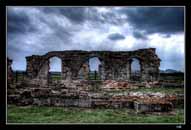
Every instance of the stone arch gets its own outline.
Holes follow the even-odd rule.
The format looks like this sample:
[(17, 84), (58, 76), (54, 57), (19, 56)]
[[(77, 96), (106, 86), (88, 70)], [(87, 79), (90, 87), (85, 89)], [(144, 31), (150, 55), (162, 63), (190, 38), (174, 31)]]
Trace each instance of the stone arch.
[[(137, 56), (133, 56), (129, 58), (128, 57), (127, 72), (127, 76), (129, 80), (141, 80), (142, 79), (143, 67), (144, 61), (141, 57)], [(135, 66), (136, 67), (138, 67), (138, 71), (140, 72), (132, 72), (134, 71), (132, 67), (134, 67), (133, 64), (133, 63), (137, 62)]]
[(139, 58), (131, 58), (130, 61), (130, 79), (133, 80), (140, 80), (141, 78), (142, 67), (141, 66), (141, 62)]
[(100, 74), (101, 76), (101, 69), (102, 67), (101, 62), (98, 57), (94, 56), (96, 57), (93, 57), (89, 58), (88, 62), (89, 66), (89, 71), (90, 77), (91, 75), (94, 76), (93, 79), (101, 79)]
[[(98, 54), (90, 53), (90, 54), (83, 58), (83, 59), (79, 68), (78, 77), (80, 79), (88, 79), (90, 71), (90, 67), (89, 60), (93, 58), (97, 58), (98, 59), (100, 63), (98, 67), (98, 72), (97, 72), (100, 77), (100, 79), (104, 79), (104, 62), (102, 57)], [(84, 73), (84, 74), (81, 73), (85, 72)]]
[(56, 57), (60, 59), (62, 59), (62, 56), (59, 54), (53, 54), (49, 53), (44, 56), (46, 60), (48, 60), (52, 58)]
[(101, 63), (101, 62), (98, 57), (92, 57), (90, 58), (89, 59), (89, 67), (90, 71), (97, 71), (98, 72), (99, 71), (99, 67)]
[(57, 80), (61, 80), (62, 78), (62, 59), (57, 56), (52, 56), (50, 57), (49, 58), (49, 63), (48, 76), (49, 80), (53, 81)]
[(43, 79), (48, 80), (49, 76), (50, 63), (50, 59), (56, 57), (61, 60), (61, 65), (62, 63), (62, 58), (58, 55), (54, 54), (56, 55), (47, 54), (45, 55), (44, 55), (40, 57), (39, 56), (38, 63), (39, 61), (38, 67), (39, 68), (34, 70), (37, 74), (37, 78), (39, 79)]

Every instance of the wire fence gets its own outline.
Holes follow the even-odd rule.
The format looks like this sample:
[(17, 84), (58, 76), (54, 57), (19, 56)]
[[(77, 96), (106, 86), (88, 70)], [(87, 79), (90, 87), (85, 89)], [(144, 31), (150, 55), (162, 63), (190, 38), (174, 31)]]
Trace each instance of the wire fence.
[[(159, 79), (162, 80), (184, 80), (184, 73), (160, 73), (159, 75)], [(27, 75), (26, 71), (13, 71), (13, 82), (17, 83), (18, 82), (23, 81), (27, 76)], [(48, 81), (50, 82), (60, 80), (62, 79), (61, 72), (49, 72), (48, 75)], [(88, 73), (88, 80), (101, 80), (101, 75), (96, 71), (92, 71)], [(141, 74), (139, 73), (132, 73), (130, 78), (133, 80), (140, 80), (141, 76)], [(80, 79), (83, 79), (86, 78), (82, 76)]]
[(26, 71), (13, 71), (13, 82), (17, 83), (18, 82), (23, 81), (26, 77)]
[(88, 73), (88, 79), (91, 80), (101, 80), (101, 78), (100, 74), (96, 71), (92, 71)]

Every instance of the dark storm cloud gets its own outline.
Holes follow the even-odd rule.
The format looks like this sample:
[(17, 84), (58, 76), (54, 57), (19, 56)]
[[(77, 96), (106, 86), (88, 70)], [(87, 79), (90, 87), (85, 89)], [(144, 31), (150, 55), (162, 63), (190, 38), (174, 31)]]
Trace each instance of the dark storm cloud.
[(110, 9), (110, 11), (106, 12), (99, 12), (98, 9), (94, 8), (88, 8), (88, 13), (86, 15), (88, 16), (87, 19), (88, 20), (93, 22), (97, 24), (97, 25), (102, 24), (118, 25), (122, 26), (121, 25), (125, 22), (124, 21), (120, 16), (119, 18), (120, 14), (116, 13), (113, 12), (112, 9), (107, 7), (107, 9)]
[(169, 34), (164, 34), (166, 35), (161, 35), (166, 38), (170, 38), (172, 36)]
[(124, 8), (119, 11), (120, 12), (127, 15), (128, 19), (127, 21), (131, 23), (134, 27), (135, 28), (139, 30), (143, 30), (147, 32), (148, 33), (170, 33), (183, 32), (184, 30), (184, 8), (182, 7), (169, 7), (165, 8), (159, 7), (142, 7), (138, 8), (130, 8), (124, 9)]
[[(177, 8), (161, 8), (119, 7), (115, 9), (112, 7), (90, 7), (26, 7), (9, 7), (7, 12), (8, 46), (8, 56), (14, 60), (14, 69), (22, 69), (27, 66), (25, 65), (26, 61), (25, 56), (36, 55), (43, 55), (50, 51), (77, 50), (105, 50), (116, 51), (123, 50), (125, 51), (143, 48), (150, 47), (150, 33), (163, 33), (159, 36), (167, 39), (176, 36), (176, 32), (183, 32), (183, 9)], [(182, 57), (175, 56), (180, 54), (176, 52), (172, 53), (174, 50), (174, 46), (165, 53), (163, 52), (164, 48), (157, 45), (154, 47), (158, 47), (162, 50), (158, 54), (162, 61), (162, 67), (167, 68), (170, 66), (173, 68), (180, 68), (184, 65), (177, 66), (179, 61), (182, 61)], [(179, 42), (173, 42), (179, 40), (172, 40), (173, 44), (179, 44)], [(158, 37), (155, 38), (157, 42)], [(173, 60), (171, 57), (173, 53)], [(175, 64), (172, 64), (174, 60)]]
[(134, 31), (133, 34), (134, 37), (138, 39), (145, 39), (146, 40), (147, 39), (146, 34), (140, 33), (142, 32)]
[(114, 34), (111, 34), (107, 37), (111, 40), (115, 40), (114, 41), (118, 40), (122, 40), (125, 39), (125, 36), (121, 35), (123, 34), (116, 33), (112, 33)]
[(86, 18), (86, 9), (88, 8), (80, 7), (68, 7), (62, 8), (58, 7), (48, 8), (45, 7), (40, 9), (45, 13), (58, 14), (59, 14), (64, 16), (71, 20), (71, 21), (76, 23), (80, 23), (84, 22), (84, 21)]
[(18, 13), (9, 9), (7, 11), (7, 27), (8, 33), (13, 34), (11, 33), (15, 33), (19, 34), (22, 33), (31, 32), (35, 31), (35, 26), (32, 25), (30, 20), (29, 16), (24, 13), (25, 12), (19, 13)]
[(120, 25), (122, 21), (121, 19), (116, 16), (119, 15), (112, 12), (108, 12), (106, 13), (100, 12), (94, 7), (69, 7), (61, 8), (57, 7), (49, 8), (43, 7), (39, 9), (41, 10), (45, 13), (54, 14), (62, 15), (66, 17), (71, 21), (75, 23), (83, 24), (82, 23), (86, 21), (94, 22), (91, 24), (95, 24), (96, 27), (99, 24), (105, 24), (105, 23), (109, 24)]
[(41, 17), (39, 17), (40, 22), (44, 24), (53, 31), (53, 35), (52, 33), (51, 38), (56, 37), (53, 39), (59, 38), (64, 39), (68, 39), (68, 36), (69, 38), (72, 34), (71, 35), (71, 30), (69, 30), (66, 28), (62, 26), (56, 22), (55, 21), (51, 21), (47, 18)]
[[(37, 15), (34, 15), (26, 12), (33, 8), (25, 8), (21, 10), (17, 11), (12, 8), (8, 8), (7, 17), (8, 25), (7, 23), (8, 45), (9, 51), (8, 55), (14, 58), (15, 60), (15, 53), (22, 52), (24, 53), (25, 51), (28, 52), (28, 55), (33, 54), (30, 52), (32, 52), (36, 54), (42, 54), (52, 50), (60, 49), (63, 44), (68, 44), (70, 43), (69, 39), (72, 35), (70, 30), (62, 26), (55, 20), (51, 20), (47, 17), (37, 8), (35, 8), (39, 11), (40, 11)], [(48, 29), (52, 32), (49, 34), (47, 34), (46, 30)], [(45, 47), (41, 48), (39, 47), (42, 46), (47, 46)], [(33, 42), (38, 41), (38, 44)], [(28, 42), (30, 42), (33, 44), (28, 44)], [(29, 47), (30, 49), (26, 48)], [(43, 35), (45, 36), (40, 36)], [(27, 39), (30, 38), (32, 39)]]

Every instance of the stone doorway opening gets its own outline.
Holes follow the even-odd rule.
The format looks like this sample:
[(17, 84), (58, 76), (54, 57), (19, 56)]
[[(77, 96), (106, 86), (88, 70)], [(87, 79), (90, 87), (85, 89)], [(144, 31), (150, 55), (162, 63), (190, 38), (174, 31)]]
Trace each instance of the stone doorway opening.
[(62, 62), (60, 58), (56, 57), (51, 57), (49, 60), (49, 66), (48, 79), (49, 83), (51, 83), (55, 81), (60, 81), (62, 78), (61, 74), (62, 76)]
[(130, 61), (131, 65), (130, 63), (130, 80), (135, 81), (140, 81), (141, 79), (141, 71), (142, 73), (141, 67), (141, 63), (139, 59), (137, 58), (132, 58)]
[(100, 75), (101, 71), (101, 66), (102, 68), (101, 63), (101, 62), (99, 58), (95, 56), (96, 57), (91, 57), (86, 59), (84, 63), (82, 64), (78, 73), (78, 79), (93, 80), (101, 80), (101, 73)]
[(89, 65), (89, 75), (88, 73), (89, 80), (100, 80), (101, 78), (101, 73), (100, 75), (101, 69), (101, 62), (98, 57), (91, 57), (91, 59), (90, 57), (88, 61)]

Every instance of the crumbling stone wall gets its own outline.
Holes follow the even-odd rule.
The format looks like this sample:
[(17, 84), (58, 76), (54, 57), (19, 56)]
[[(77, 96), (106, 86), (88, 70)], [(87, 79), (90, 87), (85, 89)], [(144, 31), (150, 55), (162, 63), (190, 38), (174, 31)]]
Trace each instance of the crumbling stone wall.
[[(78, 51), (74, 50), (70, 51), (58, 51), (50, 52), (46, 54), (41, 56), (37, 55), (33, 55), (28, 57), (26, 57), (27, 63), (27, 71), (28, 77), (33, 78), (43, 79), (47, 79), (48, 75), (49, 67), (49, 59), (54, 56), (59, 57), (62, 61), (62, 70), (61, 75), (63, 80), (74, 80), (79, 79), (79, 72), (89, 59), (93, 57), (97, 57), (100, 60), (101, 64), (99, 68), (99, 74), (101, 75), (101, 79), (104, 80), (111, 80), (109, 79), (118, 80), (130, 80), (131, 72), (131, 66), (132, 58), (136, 58), (140, 61), (141, 69), (141, 80), (144, 81), (157, 80), (159, 76), (159, 72), (160, 60), (156, 54), (155, 52), (155, 48), (149, 48), (147, 49), (141, 49), (134, 51)], [(85, 76), (87, 72), (85, 68), (84, 71), (83, 69)], [(85, 77), (84, 75), (84, 80), (86, 77), (86, 76)]]
[(88, 79), (88, 75), (90, 71), (89, 65), (87, 61), (86, 63), (84, 63), (79, 71), (78, 75), (80, 79), (84, 79), (87, 80)]
[[(158, 80), (159, 72), (160, 60), (156, 54), (154, 48), (150, 48), (146, 49), (141, 49), (134, 51), (114, 51), (116, 52), (108, 51), (58, 51), (50, 52), (44, 55), (34, 55), (26, 57), (27, 63), (27, 72), (28, 78), (26, 78), (20, 83), (16, 84), (13, 92), (8, 91), (8, 103), (20, 105), (41, 105), (54, 106), (87, 107), (122, 108), (130, 108), (134, 109), (138, 112), (171, 111), (176, 105), (183, 104), (184, 100), (183, 96), (172, 95), (159, 93), (126, 92), (121, 92), (121, 90), (134, 89), (145, 87), (147, 88), (164, 86), (157, 81), (147, 82), (151, 80)], [(53, 57), (57, 57), (61, 59), (62, 72), (61, 73), (62, 80), (53, 82), (46, 84), (48, 79), (49, 65), (49, 59)], [(88, 80), (89, 66), (89, 58), (97, 57), (101, 63), (99, 66), (99, 74), (102, 80)], [(131, 81), (131, 66), (133, 57), (140, 61), (141, 69), (141, 80), (146, 82), (137, 82)], [(11, 73), (11, 59), (8, 63), (8, 73)], [(82, 78), (84, 80), (78, 80)]]
[[(146, 92), (133, 92), (125, 91), (121, 92), (117, 91), (113, 93), (113, 92), (106, 91), (105, 92), (106, 88), (112, 88), (110, 87), (117, 88), (131, 89), (141, 87), (129, 82), (119, 81), (107, 81), (101, 82), (103, 81), (79, 80), (74, 80), (71, 82), (65, 81), (62, 83), (49, 85), (47, 88), (39, 87), (38, 85), (30, 84), (30, 82), (25, 83), (25, 82), (18, 84), (18, 86), (14, 93), (8, 94), (8, 104), (14, 104), (23, 106), (24, 105), (50, 106), (76, 107), (89, 108), (127, 108), (134, 109), (138, 112), (165, 112), (172, 111), (176, 107), (184, 103), (184, 96), (175, 94), (168, 94), (157, 92), (158, 93)], [(104, 85), (98, 91), (92, 90), (93, 87), (94, 89), (97, 83), (100, 86)]]
[(8, 58), (7, 59), (7, 76), (8, 80), (7, 78), (8, 84), (9, 84), (13, 82), (13, 71), (11, 66), (12, 64), (12, 60)]

